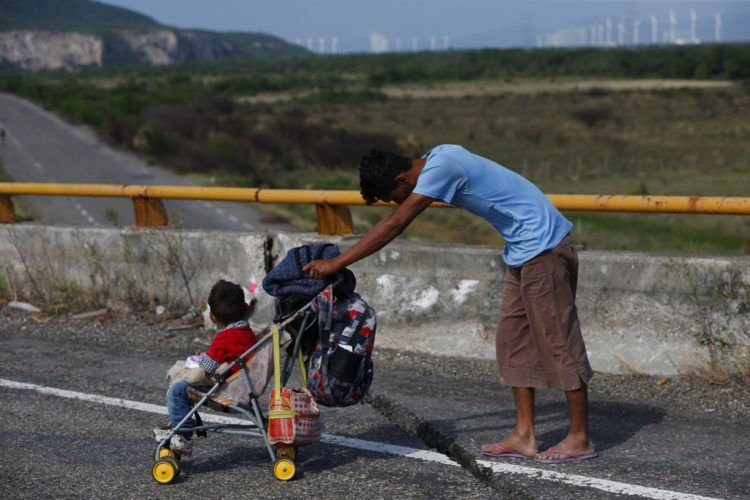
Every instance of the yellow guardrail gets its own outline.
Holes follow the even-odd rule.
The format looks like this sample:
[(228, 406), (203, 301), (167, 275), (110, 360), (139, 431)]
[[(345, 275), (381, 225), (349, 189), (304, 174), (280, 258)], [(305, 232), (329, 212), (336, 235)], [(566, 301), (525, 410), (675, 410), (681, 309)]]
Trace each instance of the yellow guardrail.
[[(140, 227), (168, 225), (168, 218), (162, 200), (167, 199), (224, 201), (290, 204), (315, 204), (318, 218), (318, 230), (320, 234), (351, 234), (353, 230), (351, 214), (348, 207), (366, 204), (359, 192), (340, 190), (306, 190), (215, 187), (82, 184), (0, 183), (0, 222), (14, 222), (16, 218), (11, 196), (18, 195), (106, 197), (129, 197), (134, 205), (136, 225)], [(678, 213), (725, 214), (750, 215), (750, 198), (742, 197), (663, 196), (549, 194), (548, 198), (560, 210), (571, 211)], [(448, 204), (436, 202), (433, 206), (451, 208)], [(380, 202), (376, 205), (394, 205)]]

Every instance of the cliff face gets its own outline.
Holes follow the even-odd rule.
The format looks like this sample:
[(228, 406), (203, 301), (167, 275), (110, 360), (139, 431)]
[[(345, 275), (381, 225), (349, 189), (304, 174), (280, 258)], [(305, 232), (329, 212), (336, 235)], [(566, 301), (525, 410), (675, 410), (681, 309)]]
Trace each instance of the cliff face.
[(4, 61), (18, 67), (31, 70), (50, 69), (71, 69), (76, 66), (93, 65), (101, 65), (104, 45), (99, 37), (92, 35), (76, 33), (58, 33), (38, 31), (10, 31), (0, 33), (0, 61)]
[(72, 69), (79, 66), (94, 65), (99, 66), (115, 62), (133, 62), (155, 65), (194, 60), (211, 60), (231, 58), (243, 59), (289, 55), (303, 55), (305, 50), (293, 48), (279, 39), (265, 36), (244, 40), (244, 34), (224, 35), (209, 32), (162, 29), (158, 30), (115, 30), (104, 36), (71, 32), (28, 31), (10, 31), (0, 32), (0, 63), (5, 63), (27, 70), (58, 69)]
[(130, 50), (135, 56), (139, 62), (147, 64), (167, 64), (175, 62), (178, 56), (178, 37), (173, 31), (165, 30), (138, 32), (121, 30), (115, 33), (125, 41)]

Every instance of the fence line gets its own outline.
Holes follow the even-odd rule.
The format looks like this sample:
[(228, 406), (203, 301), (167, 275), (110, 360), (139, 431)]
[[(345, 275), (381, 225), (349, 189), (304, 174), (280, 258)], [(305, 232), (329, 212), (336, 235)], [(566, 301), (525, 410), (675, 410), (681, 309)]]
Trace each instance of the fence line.
[[(122, 197), (132, 199), (137, 227), (168, 226), (167, 212), (161, 200), (166, 199), (225, 201), (284, 204), (315, 204), (318, 220), (318, 233), (327, 235), (350, 234), (354, 231), (349, 206), (366, 205), (359, 192), (343, 190), (314, 190), (180, 186), (79, 184), (27, 183), (0, 183), (0, 222), (9, 223), (16, 221), (15, 212), (11, 196), (22, 195), (45, 196)], [(599, 195), (561, 194), (548, 194), (548, 198), (559, 209), (565, 211), (719, 214), (750, 215), (750, 197)], [(448, 203), (433, 203), (433, 207), (452, 208)], [(378, 202), (382, 206), (395, 204)]]

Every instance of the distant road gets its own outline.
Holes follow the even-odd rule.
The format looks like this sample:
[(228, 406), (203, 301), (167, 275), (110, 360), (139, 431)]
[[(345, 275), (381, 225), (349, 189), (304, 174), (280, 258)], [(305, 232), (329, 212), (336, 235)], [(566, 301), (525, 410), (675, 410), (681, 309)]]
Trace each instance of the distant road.
[[(114, 149), (101, 141), (86, 128), (68, 124), (56, 116), (27, 101), (8, 94), (0, 94), (0, 128), (5, 129), (5, 138), (0, 148), (3, 169), (9, 178), (17, 182), (183, 185), (198, 185), (194, 181), (148, 163), (134, 154)], [(265, 214), (248, 204), (227, 202), (213, 202), (165, 200), (171, 223), (178, 227), (246, 231), (280, 230), (295, 231), (292, 226)], [(116, 211), (118, 225), (134, 225), (134, 215), (131, 200), (119, 198), (24, 197), (23, 202), (39, 222), (52, 225), (95, 226), (113, 226), (105, 214), (111, 210)]]

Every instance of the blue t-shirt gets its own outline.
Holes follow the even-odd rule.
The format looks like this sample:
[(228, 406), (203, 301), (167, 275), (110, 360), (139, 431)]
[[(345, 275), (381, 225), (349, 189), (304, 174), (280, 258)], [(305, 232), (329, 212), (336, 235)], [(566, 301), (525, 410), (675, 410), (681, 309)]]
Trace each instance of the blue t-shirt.
[(572, 223), (565, 218), (536, 186), (521, 176), (495, 162), (475, 154), (458, 145), (439, 145), (425, 155), (427, 160), (420, 174), (413, 192), (461, 207), (483, 218), (495, 227), (506, 241), (503, 258), (508, 266), (518, 267), (544, 251), (556, 247), (572, 228)]

